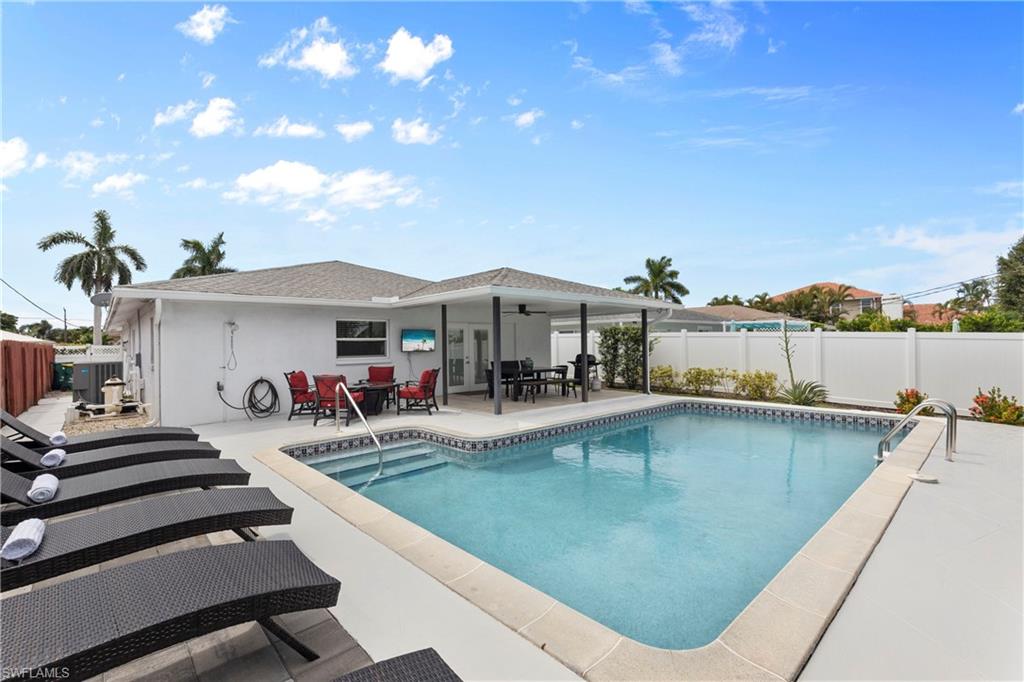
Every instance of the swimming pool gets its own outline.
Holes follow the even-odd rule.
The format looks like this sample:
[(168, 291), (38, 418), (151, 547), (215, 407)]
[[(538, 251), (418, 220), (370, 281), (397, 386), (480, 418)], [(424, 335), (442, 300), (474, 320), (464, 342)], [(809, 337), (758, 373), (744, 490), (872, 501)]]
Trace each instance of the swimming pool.
[[(618, 632), (652, 646), (678, 649), (698, 647), (714, 640), (865, 479), (874, 467), (873, 455), (882, 427), (694, 413), (672, 414), (481, 453), (456, 452), (437, 445), (418, 443), (388, 449), (388, 476), (361, 491), (372, 500)], [(354, 486), (368, 479), (375, 457), (332, 455), (307, 460), (311, 467)]]

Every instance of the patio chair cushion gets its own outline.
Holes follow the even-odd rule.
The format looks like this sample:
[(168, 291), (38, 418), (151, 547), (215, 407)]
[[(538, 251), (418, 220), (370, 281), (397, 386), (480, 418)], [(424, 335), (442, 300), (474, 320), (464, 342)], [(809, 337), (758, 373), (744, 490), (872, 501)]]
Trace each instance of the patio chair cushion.
[(385, 382), (392, 382), (394, 379), (394, 366), (370, 366), (368, 369), (368, 381), (372, 383)]
[(315, 394), (309, 390), (309, 384), (307, 375), (304, 371), (300, 370), (287, 375), (290, 390), (294, 403), (315, 401)]
[(425, 399), (427, 394), (426, 389), (422, 386), (407, 386), (399, 389), (398, 393), (400, 398), (417, 399)]
[(421, 374), (419, 381), (419, 386), (423, 388), (429, 387), (433, 383), (434, 375), (434, 369), (425, 369)]

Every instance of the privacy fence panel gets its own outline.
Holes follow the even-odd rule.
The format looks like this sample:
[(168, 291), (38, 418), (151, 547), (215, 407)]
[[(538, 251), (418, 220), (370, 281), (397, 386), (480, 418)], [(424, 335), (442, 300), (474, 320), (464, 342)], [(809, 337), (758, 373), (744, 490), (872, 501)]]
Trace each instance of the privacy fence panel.
[(18, 415), (37, 403), (50, 388), (52, 380), (54, 350), (52, 345), (27, 342), (4, 341), (0, 341), (0, 379), (2, 386), (0, 393), (3, 409), (13, 414)]
[[(1024, 333), (918, 333), (912, 330), (907, 332), (795, 332), (790, 334), (795, 378), (819, 381), (825, 385), (832, 401), (871, 407), (891, 407), (897, 391), (911, 386), (932, 396), (952, 401), (963, 413), (968, 409), (977, 390), (998, 386), (1005, 392), (1024, 400)], [(656, 340), (651, 360), (652, 366), (669, 365), (680, 371), (693, 367), (772, 371), (785, 380), (788, 372), (781, 347), (782, 335), (778, 332), (682, 332), (654, 332), (651, 337)], [(564, 363), (575, 358), (580, 346), (579, 334), (555, 333), (552, 337), (552, 358), (555, 363)], [(596, 349), (597, 332), (591, 332), (591, 347)]]

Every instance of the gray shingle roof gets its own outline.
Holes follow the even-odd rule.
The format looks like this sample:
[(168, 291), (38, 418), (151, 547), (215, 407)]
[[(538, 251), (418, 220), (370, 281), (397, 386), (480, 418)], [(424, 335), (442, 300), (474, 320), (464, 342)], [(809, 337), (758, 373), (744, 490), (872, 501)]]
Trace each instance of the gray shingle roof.
[(133, 284), (123, 288), (132, 289), (237, 295), (327, 299), (350, 301), (369, 301), (376, 297), (412, 299), (486, 286), (497, 286), (600, 296), (612, 299), (637, 299), (636, 295), (508, 268), (501, 268), (435, 282), (340, 261), (323, 262), (232, 273)]
[(480, 287), (489, 286), (529, 289), (631, 299), (637, 298), (632, 294), (509, 268), (500, 268), (444, 280), (430, 284), (405, 296), (405, 298), (415, 298)]
[(676, 312), (680, 313), (679, 319), (691, 319), (683, 317), (682, 313), (696, 313), (710, 316), (719, 321), (751, 321), (789, 319), (794, 320), (799, 319), (777, 312), (764, 311), (759, 309), (738, 305), (729, 304), (725, 305), (704, 306), (688, 308), (684, 311), (675, 311), (671, 317), (677, 318)]
[(340, 261), (323, 262), (240, 272), (135, 284), (125, 288), (135, 289), (194, 292), (221, 294), (368, 301), (375, 297), (395, 297), (425, 287), (430, 281)]

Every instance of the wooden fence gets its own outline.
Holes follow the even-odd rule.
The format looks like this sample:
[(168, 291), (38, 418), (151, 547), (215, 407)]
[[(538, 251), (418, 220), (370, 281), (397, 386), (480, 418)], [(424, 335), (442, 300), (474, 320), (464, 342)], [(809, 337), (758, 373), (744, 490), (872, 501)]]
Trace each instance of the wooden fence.
[(18, 415), (37, 403), (50, 389), (52, 383), (54, 356), (54, 347), (49, 344), (3, 340), (0, 344), (0, 380), (1, 385), (0, 398), (4, 410), (14, 415)]

